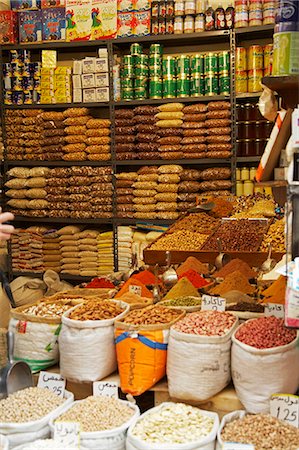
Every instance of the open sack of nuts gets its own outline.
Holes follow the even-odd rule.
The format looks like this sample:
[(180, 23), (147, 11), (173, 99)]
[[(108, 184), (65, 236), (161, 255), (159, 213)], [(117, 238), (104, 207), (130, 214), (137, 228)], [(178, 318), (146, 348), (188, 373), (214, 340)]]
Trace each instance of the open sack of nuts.
[(125, 303), (113, 300), (103, 300), (97, 301), (92, 299), (83, 304), (73, 308), (62, 316), (62, 327), (59, 337), (60, 365), (61, 375), (70, 380), (82, 382), (95, 381), (104, 378), (116, 370), (116, 361), (114, 335), (114, 321), (122, 318), (129, 310), (129, 306)]
[(129, 312), (122, 320), (115, 323), (115, 335), (117, 359), (121, 388), (123, 392), (131, 394), (135, 396), (141, 394), (152, 387), (155, 383), (165, 376), (166, 372), (166, 363), (169, 332), (170, 327), (178, 320), (182, 318), (185, 314), (183, 310), (167, 308), (159, 305), (155, 305)]
[(131, 425), (128, 431), (126, 450), (214, 450), (217, 430), (219, 426), (219, 419), (216, 413), (208, 411), (204, 411), (192, 406), (180, 403), (175, 403), (167, 402), (149, 410), (142, 415), (135, 424)]
[(186, 316), (171, 327), (168, 347), (167, 368), (167, 372), (169, 391), (171, 397), (184, 400), (201, 401), (208, 399), (219, 392), (227, 386), (231, 379), (230, 362), (231, 337), (238, 324), (238, 319), (233, 315), (229, 313), (216, 311), (200, 311), (191, 313)]
[(50, 432), (49, 421), (58, 417), (65, 407), (73, 403), (75, 395), (65, 390), (63, 398), (58, 396), (50, 390), (35, 387), (31, 387), (15, 392), (4, 399), (0, 400), (0, 433), (4, 435), (8, 438), (10, 448), (33, 441), (37, 439), (44, 439), (50, 436)]
[(81, 401), (77, 401), (72, 404), (65, 407), (61, 415), (54, 420), (49, 421), (52, 435), (54, 434), (54, 426), (55, 422), (64, 421), (79, 422), (81, 427), (80, 440), (80, 445), (87, 449), (102, 450), (125, 450), (126, 446), (126, 434), (130, 425), (134, 423), (140, 414), (138, 406), (130, 402), (108, 397), (98, 396), (90, 396)]
[(235, 332), (232, 338), (232, 376), (237, 395), (247, 411), (251, 413), (264, 413), (269, 412), (270, 406), (270, 398), (273, 393), (286, 392), (290, 394), (296, 393), (299, 383), (299, 338), (296, 330), (289, 329), (284, 326), (284, 321), (273, 316), (249, 320), (241, 325)]

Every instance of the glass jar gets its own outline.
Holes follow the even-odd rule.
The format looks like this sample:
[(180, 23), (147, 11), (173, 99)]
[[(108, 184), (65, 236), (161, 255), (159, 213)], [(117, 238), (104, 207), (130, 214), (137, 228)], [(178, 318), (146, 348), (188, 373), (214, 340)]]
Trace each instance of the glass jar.
[(174, 22), (174, 34), (183, 34), (184, 28), (184, 24), (183, 17), (179, 16), (176, 16)]
[(259, 26), (263, 24), (263, 4), (262, 0), (250, 0), (249, 5), (249, 26)]
[(236, 155), (239, 157), (244, 156), (243, 153), (243, 151), (242, 140), (236, 140)]
[(250, 180), (253, 181), (254, 181), (257, 170), (255, 167), (251, 167), (250, 170)]
[(255, 124), (255, 130), (256, 136), (254, 136), (258, 139), (265, 139), (269, 136), (266, 135), (265, 123), (267, 122), (263, 121), (256, 121)]
[(265, 138), (269, 138), (273, 128), (273, 122), (267, 121), (265, 123), (264, 121), (265, 134)]
[(195, 32), (201, 32), (205, 30), (205, 17), (203, 13), (199, 13), (201, 14), (197, 14), (195, 18)]
[(174, 16), (174, 0), (167, 0), (166, 3), (166, 17), (169, 18), (173, 18)]
[(243, 194), (243, 182), (241, 181), (237, 181), (236, 184), (236, 196), (242, 196)]
[(236, 181), (240, 181), (241, 179), (241, 171), (238, 167), (236, 170)]
[(235, 3), (235, 28), (247, 27), (249, 23), (249, 19), (248, 8), (247, 0), (236, 0)]
[(207, 0), (196, 0), (196, 14), (204, 14), (207, 8)]
[(244, 195), (249, 196), (247, 195), (252, 195), (254, 191), (254, 185), (252, 181), (248, 180), (244, 182), (243, 193)]
[(237, 104), (236, 107), (236, 120), (237, 122), (244, 121), (245, 119), (245, 109), (243, 104)]
[(249, 168), (247, 167), (243, 167), (241, 170), (241, 179), (242, 181), (249, 180), (249, 173), (250, 175)]
[(267, 140), (263, 139), (256, 139), (254, 143), (255, 145), (255, 156), (262, 156), (265, 148), (266, 146)]
[(195, 26), (195, 21), (193, 16), (191, 15), (186, 15), (184, 22), (184, 33), (189, 34), (194, 32)]
[(244, 139), (243, 142), (243, 156), (256, 156), (255, 141), (256, 140), (250, 139)]
[(184, 16), (185, 12), (185, 4), (184, 0), (175, 0), (174, 8), (174, 12), (175, 16)]
[(257, 117), (256, 109), (255, 105), (251, 103), (248, 103), (244, 105), (244, 120), (247, 121), (254, 121), (258, 120)]
[(194, 15), (196, 11), (196, 4), (195, 0), (186, 0), (185, 3), (185, 15)]

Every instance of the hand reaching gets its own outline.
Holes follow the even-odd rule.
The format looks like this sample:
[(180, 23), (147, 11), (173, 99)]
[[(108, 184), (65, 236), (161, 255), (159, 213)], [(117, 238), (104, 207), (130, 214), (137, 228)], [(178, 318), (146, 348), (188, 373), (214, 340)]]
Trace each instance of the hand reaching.
[(11, 238), (11, 234), (14, 233), (15, 229), (13, 225), (6, 224), (6, 222), (14, 220), (14, 216), (13, 214), (8, 212), (4, 213), (2, 213), (1, 207), (0, 209), (0, 240), (8, 240)]

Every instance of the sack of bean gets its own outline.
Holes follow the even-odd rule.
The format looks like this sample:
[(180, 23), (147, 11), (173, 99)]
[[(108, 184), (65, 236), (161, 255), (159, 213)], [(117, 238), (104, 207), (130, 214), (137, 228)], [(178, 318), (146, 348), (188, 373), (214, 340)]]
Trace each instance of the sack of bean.
[(166, 374), (166, 364), (169, 329), (174, 323), (185, 315), (184, 310), (176, 310), (156, 305), (129, 312), (122, 321), (115, 322), (115, 335), (117, 360), (121, 387), (122, 391), (134, 395), (140, 395), (150, 388)]
[(167, 402), (149, 410), (140, 416), (136, 423), (130, 426), (127, 437), (126, 450), (214, 450), (217, 430), (219, 426), (219, 419), (216, 413), (208, 411), (204, 411), (192, 406), (181, 403), (175, 403)]
[(3, 450), (8, 450), (9, 448), (9, 442), (7, 438), (3, 435), (0, 435), (0, 448)]
[(70, 301), (62, 301), (52, 302), (47, 301), (43, 302), (39, 302), (29, 306), (22, 306), (11, 310), (11, 317), (9, 325), (9, 330), (13, 332), (15, 337), (14, 354), (14, 358), (27, 362), (30, 366), (33, 373), (43, 370), (56, 364), (59, 359), (59, 354), (57, 338), (60, 331), (62, 314), (75, 305)]
[(49, 421), (58, 417), (65, 407), (73, 403), (74, 399), (74, 395), (70, 392), (64, 390), (64, 398), (61, 397), (49, 390), (36, 387), (30, 387), (18, 391), (8, 396), (7, 398), (0, 400), (0, 433), (6, 436), (9, 442), (9, 447), (13, 448), (19, 445), (31, 442), (37, 439), (44, 439), (50, 436), (50, 432)]
[(272, 394), (282, 392), (293, 394), (296, 392), (299, 384), (299, 338), (296, 331), (285, 327), (282, 319), (271, 316), (250, 320), (241, 325), (236, 331), (232, 338), (232, 376), (237, 395), (247, 411), (251, 413), (269, 412), (269, 401)]
[(233, 315), (229, 313), (216, 311), (199, 311), (187, 315), (173, 326), (170, 331), (168, 351), (167, 368), (168, 383), (170, 396), (176, 398), (185, 400), (200, 401), (206, 400), (224, 389), (230, 381), (231, 377), (230, 368), (230, 361), (231, 337), (238, 324), (238, 319)]
[(61, 415), (54, 420), (49, 421), (52, 435), (54, 434), (54, 430), (55, 422), (64, 421), (79, 422), (81, 430), (80, 435), (80, 450), (82, 446), (86, 449), (103, 450), (125, 450), (126, 435), (127, 431), (131, 424), (135, 423), (140, 414), (138, 406), (130, 402), (102, 396), (91, 396), (80, 401), (76, 401), (72, 404), (65, 407)]
[(104, 300), (100, 302), (92, 299), (84, 304), (78, 306), (72, 309), (63, 315), (61, 332), (59, 337), (60, 365), (61, 375), (68, 379), (84, 382), (93, 381), (104, 378), (116, 370), (116, 362), (114, 338), (114, 321), (123, 317), (129, 310), (129, 306), (122, 302), (111, 300)]

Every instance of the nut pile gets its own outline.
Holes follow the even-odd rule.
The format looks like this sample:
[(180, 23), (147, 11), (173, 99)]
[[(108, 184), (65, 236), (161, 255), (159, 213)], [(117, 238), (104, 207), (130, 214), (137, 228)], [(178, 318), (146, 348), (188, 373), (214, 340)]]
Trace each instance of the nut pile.
[(270, 243), (271, 244), (273, 253), (274, 252), (285, 252), (285, 221), (286, 220), (282, 219), (277, 221), (270, 225), (269, 229), (266, 235), (265, 235), (260, 248), (260, 251), (264, 251), (264, 252), (268, 251), (268, 247)]
[(191, 251), (200, 250), (207, 238), (207, 234), (201, 234), (187, 230), (179, 230), (172, 233), (166, 234), (159, 239), (150, 246), (150, 250), (164, 250), (187, 251)]
[(71, 446), (73, 447), (66, 446), (66, 444), (62, 444), (56, 441), (56, 442), (52, 439), (40, 439), (31, 443), (24, 444), (24, 446), (22, 446), (22, 450), (71, 450), (75, 447)]
[(224, 442), (234, 442), (254, 445), (255, 450), (265, 450), (269, 449), (282, 450), (297, 450), (299, 446), (299, 431), (298, 429), (279, 420), (269, 415), (263, 414), (257, 414), (255, 415), (247, 415), (240, 419), (235, 420), (227, 424), (222, 431), (221, 437)]
[(213, 419), (203, 414), (200, 410), (195, 407), (180, 403), (164, 404), (159, 410), (146, 415), (138, 421), (132, 431), (132, 435), (148, 443), (159, 444), (181, 444), (193, 442), (201, 439), (210, 434), (213, 428), (214, 423)]
[(73, 320), (78, 320), (82, 321), (89, 320), (102, 320), (115, 318), (123, 312), (123, 308), (116, 303), (108, 300), (99, 301), (91, 300), (76, 308), (69, 314), (69, 318)]
[(191, 307), (200, 306), (201, 304), (201, 298), (197, 298), (190, 296), (182, 296), (184, 297), (180, 297), (165, 301), (161, 302), (161, 306), (176, 307), (184, 306), (187, 307)]
[(35, 387), (31, 387), (16, 392), (16, 393), (10, 395), (6, 398), (0, 401), (0, 421), (3, 423), (21, 423), (38, 420), (45, 416), (63, 404), (65, 400), (48, 390)]
[(30, 306), (22, 311), (22, 313), (34, 316), (42, 317), (47, 318), (60, 318), (63, 314), (65, 312), (70, 309), (73, 305), (62, 303), (52, 303), (42, 302), (38, 304)]
[(226, 334), (233, 326), (236, 322), (236, 317), (230, 313), (215, 311), (201, 311), (195, 312), (189, 314), (179, 321), (173, 326), (173, 329), (188, 334), (193, 334), (207, 336), (222, 336)]
[(157, 306), (152, 306), (142, 309), (135, 310), (130, 312), (124, 319), (124, 323), (128, 324), (137, 325), (145, 325), (166, 324), (171, 322), (179, 318), (179, 316), (184, 312), (180, 310), (176, 310), (156, 305)]
[(125, 404), (116, 399), (107, 397), (98, 397), (90, 396), (79, 402), (77, 402), (68, 410), (60, 416), (58, 417), (56, 421), (63, 421), (80, 422), (81, 426), (81, 431), (86, 432), (94, 432), (107, 430), (119, 427), (128, 421), (134, 414), (134, 410)]
[(183, 230), (187, 230), (195, 233), (199, 233), (207, 235), (214, 231), (221, 221), (212, 217), (205, 213), (198, 213), (196, 214), (192, 214), (184, 218), (177, 223), (173, 226), (172, 231)]
[(241, 325), (237, 331), (235, 337), (240, 341), (250, 346), (260, 349), (264, 349), (276, 347), (289, 344), (291, 342), (296, 338), (297, 334), (296, 330), (287, 329), (284, 325), (284, 320), (272, 316), (264, 317), (252, 320)]

